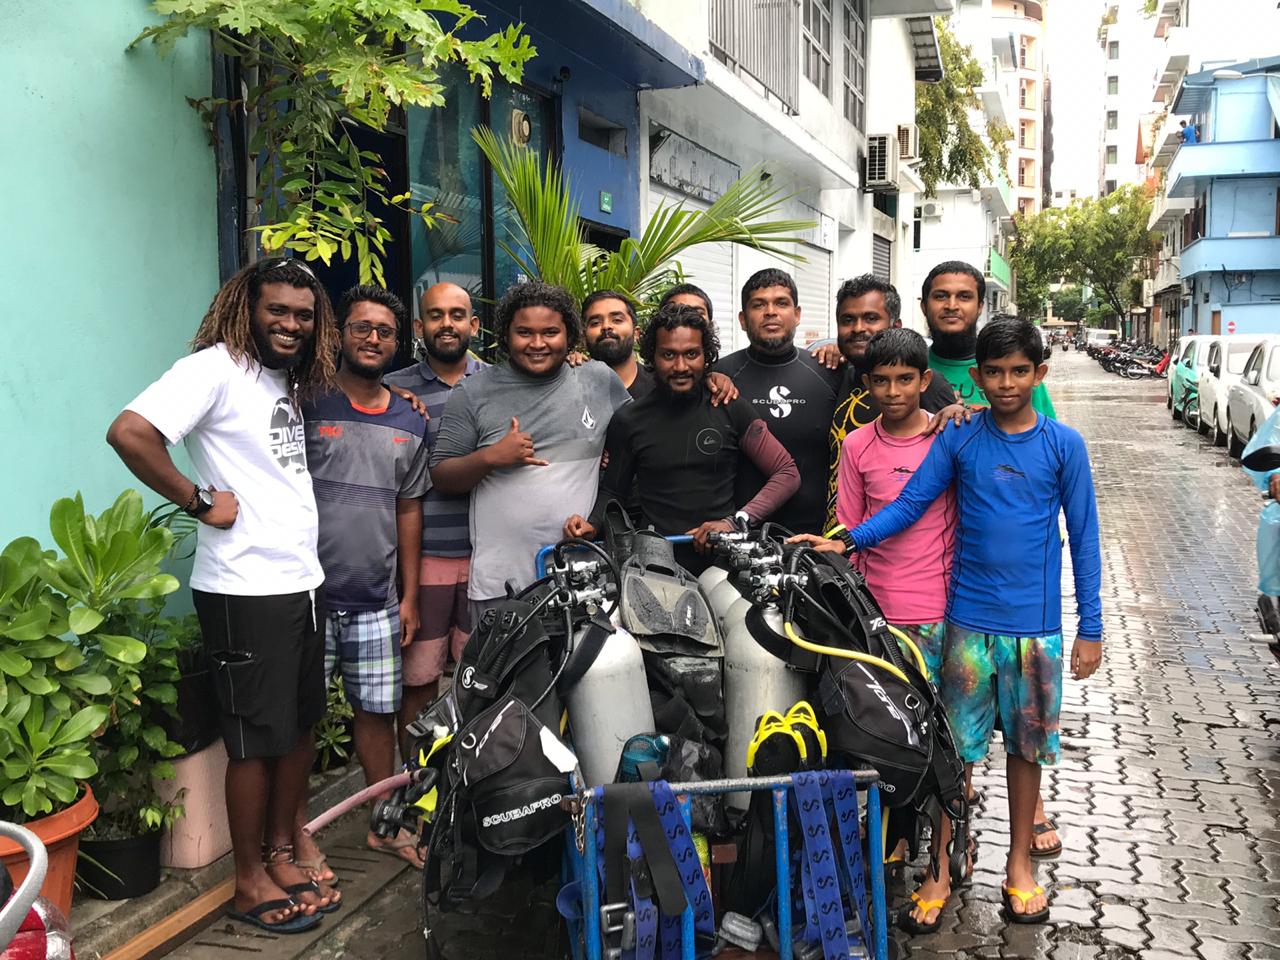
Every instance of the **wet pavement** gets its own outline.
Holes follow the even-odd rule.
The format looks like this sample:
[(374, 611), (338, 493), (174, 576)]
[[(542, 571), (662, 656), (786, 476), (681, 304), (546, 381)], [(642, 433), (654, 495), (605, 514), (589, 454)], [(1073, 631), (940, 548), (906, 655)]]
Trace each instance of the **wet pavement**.
[[(1165, 381), (1129, 382), (1108, 374), (1081, 354), (1054, 355), (1050, 386), (1061, 419), (1084, 433), (1093, 460), (1102, 527), (1105, 658), (1098, 675), (1084, 683), (1065, 681), (1062, 764), (1044, 778), (1048, 810), (1060, 826), (1065, 851), (1038, 866), (1038, 879), (1051, 894), (1053, 921), (1045, 926), (1009, 926), (999, 917), (999, 895), (1007, 833), (1002, 761), (976, 778), (984, 797), (976, 822), (979, 852), (974, 885), (952, 899), (938, 934), (911, 939), (896, 933), (899, 955), (918, 960), (944, 958), (1050, 957), (1054, 960), (1139, 959), (1267, 960), (1280, 957), (1280, 670), (1259, 634), (1252, 610), (1255, 587), (1253, 536), (1261, 502), (1257, 493), (1222, 452), (1170, 418), (1164, 403)], [(400, 960), (425, 956), (418, 926), (420, 876), (406, 871), (307, 952), (308, 957), (356, 956)], [(449, 959), (552, 955), (555, 949), (551, 909), (543, 892), (520, 891), (479, 917), (455, 919), (441, 936)], [(1074, 602), (1067, 599), (1067, 636), (1074, 627)], [(1068, 571), (1063, 592), (1073, 592)]]

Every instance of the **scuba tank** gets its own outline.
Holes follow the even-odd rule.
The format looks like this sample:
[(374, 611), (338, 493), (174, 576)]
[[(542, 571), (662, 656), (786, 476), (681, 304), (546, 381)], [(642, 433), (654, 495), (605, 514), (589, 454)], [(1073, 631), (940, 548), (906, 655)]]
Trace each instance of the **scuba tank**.
[[(641, 649), (634, 637), (624, 629), (618, 627), (605, 640), (595, 660), (568, 694), (567, 704), (574, 745), (587, 786), (598, 786), (613, 782), (624, 746), (634, 735), (653, 733), (655, 724)], [(574, 644), (582, 642), (587, 628), (578, 631)]]
[(705, 569), (698, 577), (698, 585), (704, 596), (709, 598), (716, 587), (729, 577), (729, 571), (719, 564), (713, 564)]
[(712, 612), (722, 625), (729, 610), (737, 601), (744, 599), (744, 595), (735, 582), (735, 578), (726, 572), (724, 576), (708, 595), (708, 599)]
[[(730, 778), (747, 776), (747, 751), (757, 727), (757, 721), (766, 711), (773, 710), (783, 713), (806, 696), (806, 678), (764, 647), (762, 640), (777, 648), (786, 644), (782, 613), (776, 606), (757, 607), (744, 600), (745, 610), (725, 635), (724, 680), (726, 716), (728, 732), (723, 775)], [(738, 810), (747, 809), (750, 794), (744, 792), (727, 795), (726, 802)]]

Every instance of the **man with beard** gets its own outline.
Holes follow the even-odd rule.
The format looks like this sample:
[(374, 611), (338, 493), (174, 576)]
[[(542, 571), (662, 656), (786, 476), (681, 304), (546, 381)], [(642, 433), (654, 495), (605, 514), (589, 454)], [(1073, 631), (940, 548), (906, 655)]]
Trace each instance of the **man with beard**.
[(740, 510), (753, 523), (769, 518), (798, 488), (800, 481), (796, 463), (742, 398), (716, 408), (707, 386), (708, 368), (718, 360), (718, 339), (713, 325), (694, 308), (672, 303), (653, 317), (642, 336), (640, 356), (654, 368), (655, 390), (619, 411), (609, 426), (607, 445), (609, 459), (589, 521), (577, 513), (564, 523), (566, 536), (594, 537), (602, 524), (605, 505), (637, 486), (643, 520), (662, 535), (691, 534), (701, 549), (711, 533), (732, 531), (737, 477), (743, 463), (753, 465), (766, 480), (762, 488)]
[[(800, 475), (800, 489), (770, 518), (796, 533), (822, 533), (825, 529), (830, 458), (828, 440), (842, 374), (824, 367), (806, 350), (798, 350), (793, 342), (801, 314), (795, 282), (787, 272), (772, 268), (759, 271), (744, 284), (739, 320), (751, 344), (720, 361), (719, 370), (731, 378), (753, 410), (767, 411), (770, 430), (795, 461)], [(744, 465), (737, 478), (737, 502), (749, 502), (762, 487), (766, 478), (752, 465)]]
[[(836, 306), (837, 345), (844, 360), (844, 374), (830, 430), (830, 467), (828, 493), (828, 528), (836, 526), (836, 492), (839, 462), (845, 438), (851, 432), (874, 421), (881, 412), (864, 378), (869, 371), (864, 361), (868, 344), (875, 334), (900, 324), (901, 299), (894, 286), (872, 274), (866, 274), (844, 282), (837, 293)], [(942, 376), (935, 376), (921, 395), (920, 408), (931, 414), (936, 414), (955, 401), (954, 391)]]
[[(346, 699), (353, 709), (354, 747), (368, 786), (393, 775), (395, 763), (396, 713), (401, 703), (401, 649), (410, 645), (417, 631), (422, 498), (429, 487), (427, 425), (407, 400), (390, 393), (381, 377), (395, 355), (399, 329), (407, 325), (407, 312), (400, 298), (377, 286), (357, 286), (345, 293), (337, 308), (341, 354), (335, 389), (318, 394), (304, 405), (308, 458), (319, 516), (319, 557), (324, 570), (329, 609), (326, 626), (326, 677), (340, 667)], [(374, 851), (398, 855), (420, 868), (415, 838), (407, 833), (387, 841), (369, 832), (366, 843)]]
[[(932, 341), (929, 358), (930, 367), (936, 374), (935, 380), (945, 378), (963, 404), (979, 407), (989, 406), (986, 396), (969, 373), (974, 366), (977, 337), (977, 325), (985, 300), (986, 285), (982, 272), (964, 261), (947, 261), (937, 265), (929, 272), (922, 285), (921, 305)], [(1039, 383), (1032, 394), (1032, 407), (1048, 418), (1056, 419), (1054, 408), (1044, 383)]]
[[(972, 407), (989, 407), (988, 399), (971, 374), (976, 365), (977, 323), (985, 301), (986, 284), (982, 272), (965, 261), (946, 261), (933, 267), (922, 284), (921, 304), (932, 340), (928, 364), (935, 374), (935, 381), (944, 379), (950, 383), (960, 402)], [(1042, 797), (1037, 797), (1031, 855), (1035, 857), (1054, 856), (1062, 850), (1062, 844), (1054, 822), (1047, 816)], [(1031, 406), (1037, 412), (1050, 419), (1056, 419), (1056, 413), (1045, 384), (1041, 380), (1032, 389)]]
[[(218, 703), (220, 727), (227, 751), (226, 796), (234, 860), (235, 894), (230, 917), (275, 933), (299, 933), (317, 926), (316, 911), (334, 909), (341, 894), (311, 880), (294, 860), (293, 833), (313, 757), (312, 727), (325, 713), (323, 624), (326, 616), (324, 576), (317, 552), (317, 509), (307, 462), (300, 401), (333, 383), (339, 337), (325, 289), (301, 261), (275, 256), (240, 270), (216, 295), (193, 340), (194, 350), (138, 396), (112, 423), (106, 439), (140, 481), (199, 520), (197, 547), (190, 580)], [(189, 480), (173, 463), (167, 447), (184, 440), (198, 481)]]
[(638, 362), (635, 355), (635, 338), (637, 322), (634, 307), (628, 299), (613, 290), (599, 290), (592, 293), (583, 301), (582, 308), (585, 341), (590, 358), (605, 363), (618, 375), (631, 397), (637, 401), (655, 388), (653, 374)]
[[(401, 730), (435, 699), (447, 660), (457, 661), (472, 629), (467, 593), (471, 551), (469, 524), (470, 494), (445, 494), (433, 486), (422, 500), (421, 558), (418, 595), (419, 635), (403, 653), (404, 690), (400, 712)], [(441, 428), (445, 406), (456, 386), (488, 365), (468, 353), (480, 325), (467, 290), (453, 283), (439, 283), (426, 290), (420, 299), (420, 318), (414, 321), (414, 334), (421, 342), (425, 356), (419, 363), (384, 377), (388, 385), (412, 392), (426, 408), (428, 444), (433, 448)]]
[(471, 493), (469, 519), (473, 547), (468, 588), (474, 624), (485, 610), (504, 597), (508, 582), (520, 589), (533, 581), (535, 557), (541, 546), (559, 540), (566, 516), (589, 511), (595, 499), (606, 432), (615, 410), (631, 400), (620, 380), (606, 365), (591, 360), (575, 368), (565, 362), (570, 346), (578, 341), (581, 331), (577, 306), (564, 289), (534, 280), (511, 287), (502, 297), (495, 314), (495, 334), (509, 358), (462, 381), (448, 400), (431, 458), (432, 480), (443, 493)]
[[(592, 292), (583, 302), (584, 338), (590, 358), (606, 363), (621, 379), (633, 400), (641, 399), (654, 389), (654, 378), (648, 367), (638, 362), (635, 355), (636, 315), (631, 302), (620, 293), (610, 290)], [(727, 403), (738, 397), (738, 392), (730, 379), (722, 374), (711, 372), (707, 380), (713, 404)], [(683, 303), (692, 297), (704, 318), (710, 320), (709, 303), (705, 307), (694, 292), (699, 289), (690, 284), (682, 284), (674, 288), (663, 298), (659, 310), (669, 302)], [(581, 353), (570, 357), (570, 363), (580, 363)]]

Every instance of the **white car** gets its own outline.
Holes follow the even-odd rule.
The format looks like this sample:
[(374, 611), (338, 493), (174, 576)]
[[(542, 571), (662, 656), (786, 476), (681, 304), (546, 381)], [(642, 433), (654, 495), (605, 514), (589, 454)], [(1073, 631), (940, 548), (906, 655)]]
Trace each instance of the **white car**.
[(1280, 335), (1270, 335), (1256, 345), (1245, 364), (1238, 382), (1229, 388), (1227, 406), (1227, 442), (1229, 456), (1238, 457), (1248, 441), (1280, 402)]
[(1236, 334), (1212, 338), (1209, 343), (1205, 369), (1200, 372), (1198, 379), (1198, 411), (1197, 426), (1199, 434), (1210, 435), (1215, 446), (1225, 446), (1227, 442), (1227, 397), (1230, 387), (1237, 383), (1254, 348), (1267, 337), (1256, 334)]

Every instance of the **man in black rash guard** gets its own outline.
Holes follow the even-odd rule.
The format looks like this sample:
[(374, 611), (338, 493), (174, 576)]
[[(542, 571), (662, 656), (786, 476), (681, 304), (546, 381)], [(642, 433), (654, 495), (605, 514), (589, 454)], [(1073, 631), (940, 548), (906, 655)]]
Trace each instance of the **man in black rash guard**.
[[(643, 520), (662, 535), (692, 534), (701, 549), (712, 532), (731, 532), (738, 504), (751, 522), (759, 522), (774, 513), (799, 487), (799, 473), (793, 460), (747, 403), (739, 399), (715, 408), (707, 388), (708, 369), (718, 357), (718, 340), (713, 326), (696, 309), (673, 303), (654, 316), (642, 336), (640, 354), (655, 374), (655, 391), (623, 408), (610, 423), (606, 444), (608, 461), (590, 520), (575, 514), (565, 523), (565, 535), (593, 538), (601, 526), (604, 509), (611, 499), (623, 499), (636, 480)], [(768, 479), (748, 503), (734, 499), (735, 482), (743, 466), (750, 464)]]
[[(806, 350), (798, 350), (793, 341), (801, 316), (796, 285), (788, 272), (768, 268), (755, 273), (743, 286), (740, 322), (750, 341), (750, 346), (725, 358), (717, 368), (734, 380), (744, 400), (765, 419), (770, 430), (795, 461), (800, 475), (800, 490), (770, 518), (793, 532), (823, 533), (826, 515), (829, 460), (828, 439), (842, 374), (824, 367)], [(747, 467), (738, 474), (736, 496), (739, 502), (747, 502), (762, 488), (765, 478), (757, 468)]]
[(590, 358), (606, 363), (620, 378), (633, 400), (638, 400), (652, 391), (654, 384), (653, 373), (637, 362), (635, 355), (635, 339), (637, 320), (634, 308), (629, 300), (612, 290), (598, 290), (586, 297), (582, 304), (583, 336)]

